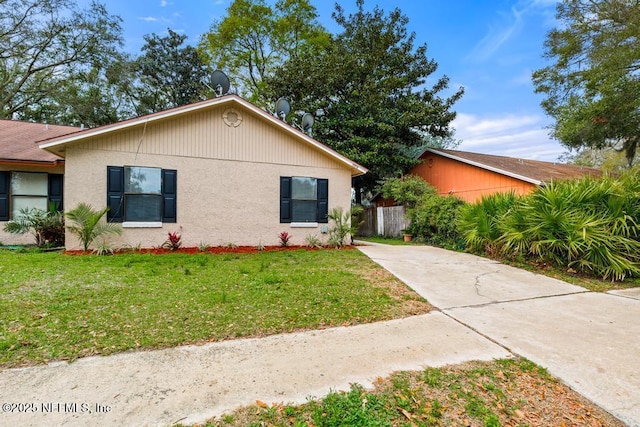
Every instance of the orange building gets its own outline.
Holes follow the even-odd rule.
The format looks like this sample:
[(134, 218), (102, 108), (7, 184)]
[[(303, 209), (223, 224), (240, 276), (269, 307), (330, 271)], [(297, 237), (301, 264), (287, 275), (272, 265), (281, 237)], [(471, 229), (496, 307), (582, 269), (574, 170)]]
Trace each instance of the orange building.
[(539, 161), (451, 150), (427, 148), (420, 157), (421, 163), (411, 169), (410, 174), (419, 176), (436, 188), (440, 194), (452, 194), (468, 202), (475, 202), (485, 195), (501, 192), (513, 191), (517, 194), (527, 194), (539, 186), (554, 180), (579, 178), (586, 175), (599, 176), (603, 173), (598, 169), (574, 165)]

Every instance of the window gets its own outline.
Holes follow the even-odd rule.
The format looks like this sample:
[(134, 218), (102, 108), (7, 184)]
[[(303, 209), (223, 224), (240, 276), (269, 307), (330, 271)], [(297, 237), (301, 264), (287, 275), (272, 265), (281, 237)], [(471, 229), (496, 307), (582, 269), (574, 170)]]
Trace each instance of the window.
[(21, 210), (35, 208), (42, 210), (47, 210), (48, 206), (48, 173), (15, 172), (11, 172), (11, 214), (13, 219), (20, 215)]
[(135, 167), (124, 167), (124, 195), (125, 221), (140, 222), (160, 222), (162, 218), (161, 168)]
[(4, 171), (0, 171), (0, 221), (7, 221), (20, 215), (20, 211), (24, 209), (39, 208), (37, 209), (48, 210), (50, 203), (54, 203), (57, 209), (61, 210), (63, 197), (63, 175), (59, 174), (51, 174), (38, 172)]
[(110, 209), (107, 215), (107, 219), (112, 222), (146, 222), (150, 223), (171, 222), (176, 222), (176, 189), (177, 171), (150, 167), (128, 166), (122, 167), (110, 165), (107, 169), (107, 204)]
[(328, 202), (328, 180), (309, 177), (281, 177), (280, 194), (280, 223), (324, 223), (328, 222), (327, 216)]

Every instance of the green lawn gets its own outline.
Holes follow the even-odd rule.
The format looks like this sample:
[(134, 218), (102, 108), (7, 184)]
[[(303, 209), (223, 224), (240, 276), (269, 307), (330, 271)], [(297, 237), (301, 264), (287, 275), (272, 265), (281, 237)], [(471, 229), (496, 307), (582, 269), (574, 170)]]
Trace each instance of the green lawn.
[(22, 253), (0, 250), (0, 368), (137, 349), (163, 348), (182, 344), (220, 340), (375, 321), (428, 311), (428, 304), (396, 279), (356, 250), (301, 250), (250, 254), (173, 253), (161, 255), (130, 253), (113, 256), (69, 255), (58, 253)]

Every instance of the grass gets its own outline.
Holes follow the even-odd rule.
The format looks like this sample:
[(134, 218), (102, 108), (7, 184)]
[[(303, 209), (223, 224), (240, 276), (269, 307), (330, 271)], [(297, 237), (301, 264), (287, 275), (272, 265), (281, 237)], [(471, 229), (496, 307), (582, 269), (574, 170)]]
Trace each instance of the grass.
[(183, 344), (213, 341), (383, 320), (428, 311), (428, 304), (404, 285), (357, 250), (293, 250), (280, 252), (262, 252), (251, 254), (186, 254), (174, 253), (161, 255), (130, 253), (113, 256), (74, 256), (61, 253), (23, 253), (0, 250), (0, 367), (13, 367), (137, 349), (165, 348)]
[(359, 236), (355, 239), (358, 240), (375, 243), (379, 243), (391, 245), (414, 245), (418, 243), (412, 242), (405, 242), (402, 237), (395, 238), (391, 237), (373, 236), (365, 237), (361, 237)]
[(509, 425), (518, 426), (539, 425), (560, 426), (564, 425), (623, 426), (623, 424), (552, 377), (543, 369), (522, 357), (486, 362), (473, 362), (439, 368), (427, 368), (422, 371), (398, 372), (385, 379), (377, 379), (372, 390), (367, 390), (355, 383), (349, 391), (333, 392), (321, 399), (313, 399), (302, 405), (279, 403), (267, 404), (260, 402), (253, 406), (243, 408), (208, 421), (206, 425), (214, 427), (233, 426), (401, 426), (492, 426)]

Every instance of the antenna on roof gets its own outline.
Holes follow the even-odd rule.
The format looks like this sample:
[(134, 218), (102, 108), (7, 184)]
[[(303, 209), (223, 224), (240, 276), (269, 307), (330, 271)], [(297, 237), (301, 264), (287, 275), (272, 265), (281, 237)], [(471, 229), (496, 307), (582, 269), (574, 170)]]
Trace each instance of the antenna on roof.
[(281, 97), (276, 101), (275, 108), (275, 112), (277, 117), (284, 121), (285, 121), (286, 116), (290, 111), (291, 107), (289, 102), (283, 97)]
[(229, 92), (230, 87), (230, 83), (229, 79), (225, 73), (220, 70), (215, 70), (211, 75), (210, 81), (211, 83), (210, 89), (212, 89), (217, 97), (225, 95)]
[(309, 113), (304, 113), (301, 120), (302, 124), (302, 131), (310, 136), (312, 135), (312, 128), (315, 120), (313, 114)]
[[(300, 121), (300, 124), (296, 123), (298, 121), (296, 119), (291, 125), (302, 131), (310, 136), (314, 122), (314, 116), (310, 113), (302, 111), (296, 111), (296, 115), (297, 114), (303, 115)], [(273, 114), (281, 120), (286, 122), (286, 116), (291, 112), (291, 106), (289, 102), (286, 98), (282, 97), (276, 101), (275, 106), (275, 111)]]

